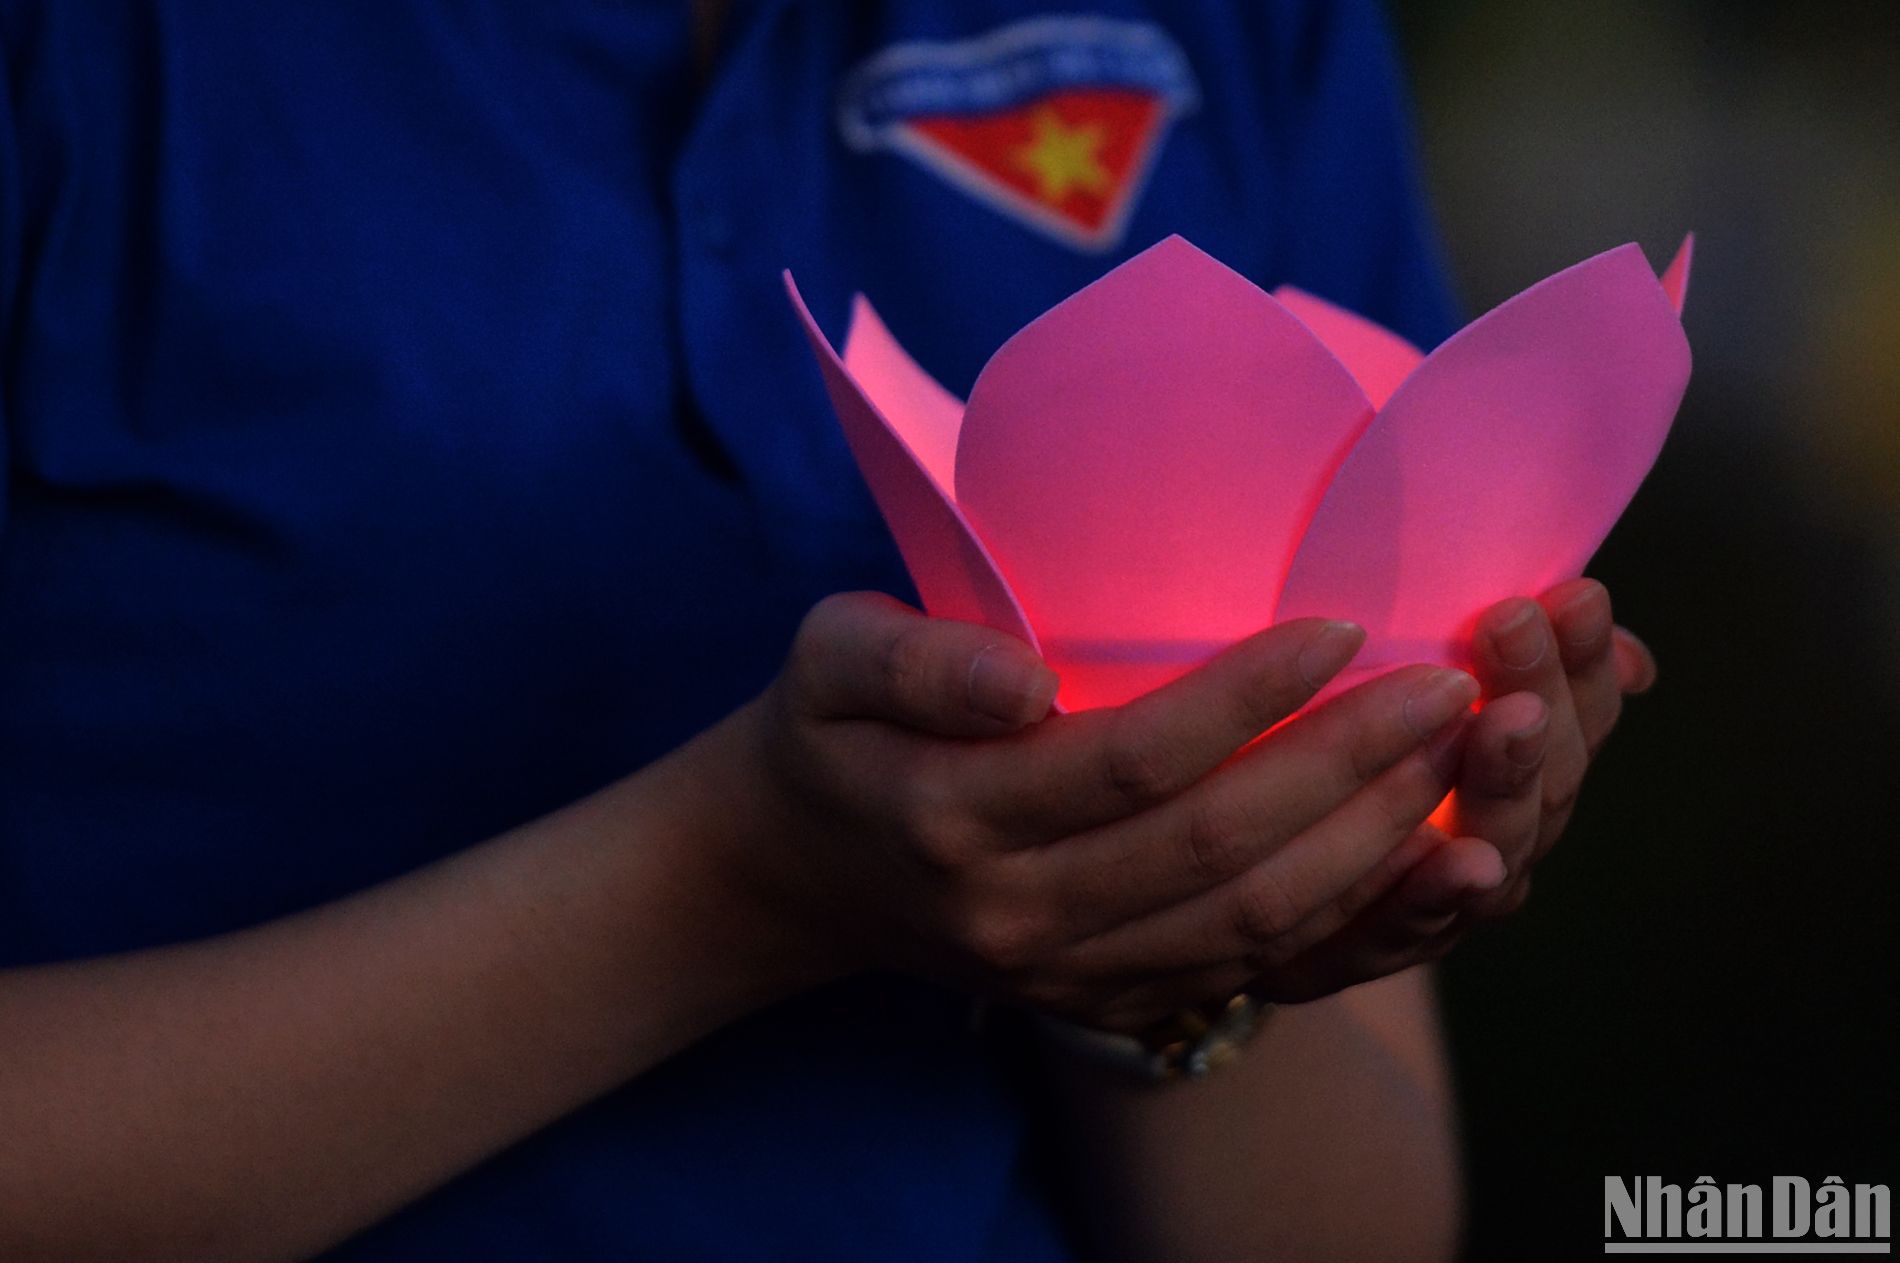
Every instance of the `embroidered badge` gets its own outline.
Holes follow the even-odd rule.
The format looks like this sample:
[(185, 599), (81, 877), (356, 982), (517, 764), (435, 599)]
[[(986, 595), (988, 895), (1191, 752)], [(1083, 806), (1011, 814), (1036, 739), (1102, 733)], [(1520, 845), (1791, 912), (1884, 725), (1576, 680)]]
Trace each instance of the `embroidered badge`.
[(1170, 125), (1198, 105), (1197, 85), (1181, 48), (1157, 25), (1091, 16), (1028, 19), (962, 42), (903, 42), (876, 53), (849, 73), (839, 97), (839, 124), (846, 143), (862, 152), (889, 150), (903, 154), (963, 192), (1073, 247), (1101, 252), (1117, 245)]

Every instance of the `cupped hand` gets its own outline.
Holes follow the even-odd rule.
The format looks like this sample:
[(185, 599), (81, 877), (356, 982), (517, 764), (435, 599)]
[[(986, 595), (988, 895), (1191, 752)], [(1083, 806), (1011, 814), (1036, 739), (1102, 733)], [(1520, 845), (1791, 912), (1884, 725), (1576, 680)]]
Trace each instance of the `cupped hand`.
[(1454, 833), (1487, 839), (1501, 854), (1508, 874), (1495, 890), (1468, 910), (1478, 920), (1515, 911), (1529, 893), (1532, 867), (1549, 852), (1568, 823), (1589, 765), (1619, 719), (1624, 695), (1644, 692), (1656, 681), (1656, 661), (1638, 638), (1614, 623), (1608, 591), (1595, 580), (1579, 579), (1556, 585), (1536, 599), (1518, 598), (1495, 604), (1478, 619), (1472, 643), (1473, 670), (1483, 687), (1485, 706), (1472, 725), (1455, 795), (1439, 818)]
[(1374, 977), (1443, 957), (1476, 923), (1503, 918), (1522, 905), (1530, 889), (1532, 868), (1551, 850), (1572, 814), (1585, 774), (1620, 716), (1623, 696), (1649, 690), (1658, 675), (1654, 658), (1639, 639), (1613, 622), (1608, 592), (1596, 581), (1580, 579), (1555, 586), (1536, 599), (1511, 599), (1489, 608), (1477, 621), (1470, 655), (1483, 691), (1484, 706), (1466, 727), (1454, 793), (1387, 859), (1387, 867), (1405, 874), (1386, 893), (1309, 951), (1280, 965), (1277, 984), (1283, 997), (1326, 995), (1343, 967)]
[(744, 773), (729, 782), (744, 803), (734, 860), (762, 915), (782, 918), (837, 969), (899, 968), (1108, 1028), (1137, 1029), (1180, 1008), (1249, 987), (1272, 998), (1305, 999), (1389, 972), (1503, 874), (1495, 853), (1479, 843), (1420, 846), (1417, 827), (1452, 787), (1477, 682), (1461, 671), (1415, 666), (1375, 679), (1284, 725), (1353, 656), (1364, 637), (1352, 625), (1301, 619), (1252, 636), (1172, 685), (1120, 708), (1050, 716), (1056, 680), (1024, 644), (982, 627), (930, 619), (885, 597), (856, 594), (827, 599), (808, 616), (779, 680), (732, 720)]

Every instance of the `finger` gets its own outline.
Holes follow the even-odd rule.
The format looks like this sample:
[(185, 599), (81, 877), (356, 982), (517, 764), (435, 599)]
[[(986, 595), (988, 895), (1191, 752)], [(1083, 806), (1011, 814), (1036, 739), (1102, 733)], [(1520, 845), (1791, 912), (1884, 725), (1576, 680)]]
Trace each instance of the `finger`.
[(808, 614), (798, 634), (791, 660), (794, 700), (814, 719), (879, 719), (941, 736), (990, 736), (1012, 731), (1045, 717), (1053, 702), (1058, 680), (1027, 645), (1005, 634), (973, 624), (934, 619), (879, 593), (848, 593), (825, 598)]
[(1592, 757), (1609, 735), (1621, 713), (1622, 697), (1614, 650), (1614, 628), (1608, 591), (1596, 581), (1581, 579), (1552, 588), (1540, 600), (1554, 628), (1586, 752)]
[(1658, 664), (1652, 652), (1645, 643), (1625, 628), (1617, 627), (1613, 633), (1613, 652), (1616, 660), (1618, 685), (1625, 694), (1639, 695), (1648, 692), (1656, 683), (1659, 672)]
[(1542, 770), (1549, 739), (1550, 710), (1535, 693), (1522, 692), (1494, 700), (1476, 718), (1467, 737), (1457, 786), (1451, 800), (1450, 829), (1460, 836), (1485, 839), (1501, 855), (1512, 876), (1532, 862), (1541, 831), (1543, 813)]
[(1527, 870), (1497, 890), (1489, 892), (1459, 916), (1458, 929), (1468, 929), (1479, 923), (1499, 921), (1518, 912), (1527, 901), (1532, 887), (1533, 873)]
[(1455, 939), (1459, 917), (1495, 891), (1505, 888), (1510, 875), (1498, 851), (1482, 839), (1460, 837), (1446, 840), (1408, 872), (1399, 884), (1335, 933), (1288, 962), (1264, 972), (1258, 986), (1270, 998), (1290, 1003), (1310, 999), (1395, 973), (1443, 953)]
[[(1030, 847), (1012, 857), (1026, 882), (1045, 891), (1062, 907), (1068, 932), (1080, 938), (1199, 894), (1252, 869), (1381, 778), (1467, 712), (1479, 689), (1468, 674), (1443, 668), (1412, 667), (1366, 682), (1281, 728), (1191, 790), (1159, 808), (1051, 846)], [(1421, 757), (1413, 780), (1394, 782), (1385, 793), (1410, 786), (1434, 764)], [(1312, 881), (1330, 887), (1330, 879), (1314, 873)]]
[[(1082, 941), (1060, 954), (1078, 971), (1111, 974), (1205, 968), (1242, 959), (1282, 962), (1345, 923), (1360, 910), (1348, 898), (1374, 899), (1403, 875), (1390, 860), (1450, 789), (1457, 760), (1459, 725), (1450, 725), (1433, 742), (1407, 756), (1326, 817), (1265, 860), (1220, 886)], [(1378, 869), (1383, 879), (1363, 880)]]
[[(1334, 924), (1342, 924), (1376, 902), (1404, 880), (1411, 870), (1449, 840), (1448, 835), (1428, 818), (1377, 864), (1359, 877), (1334, 903)], [(1461, 734), (1457, 739), (1460, 745), (1464, 739)]]
[(1240, 642), (1182, 678), (1124, 706), (1055, 717), (1023, 740), (972, 753), (970, 781), (984, 817), (1028, 840), (1067, 836), (1122, 818), (1180, 794), (1270, 728), (1296, 712), (1354, 656), (1365, 636), (1354, 624), (1305, 619), (1278, 625)]
[[(1428, 822), (1421, 825), (1370, 868), (1361, 874), (1338, 899), (1342, 904), (1354, 908), (1366, 908), (1400, 882), (1410, 870), (1448, 839), (1445, 833)], [(1131, 977), (1162, 981), (1183, 976), (1183, 971), (1176, 965), (1128, 961), (1129, 974), (1117, 977), (1124, 982)], [(1249, 952), (1246, 962), (1248, 968), (1257, 972), (1258, 964)], [(1093, 953), (1082, 953), (1080, 958), (1085, 964), (1094, 959)], [(1198, 974), (1206, 969), (1222, 966), (1200, 966), (1187, 972)]]
[[(1474, 671), (1484, 686), (1487, 701), (1527, 690), (1539, 696), (1550, 711), (1549, 730), (1542, 774), (1543, 816), (1538, 845), (1541, 850), (1553, 842), (1568, 819), (1588, 765), (1588, 753), (1572, 696), (1571, 678), (1566, 674), (1547, 611), (1541, 603), (1518, 597), (1495, 605), (1480, 618), (1473, 642)], [(1561, 595), (1565, 584), (1552, 591)]]

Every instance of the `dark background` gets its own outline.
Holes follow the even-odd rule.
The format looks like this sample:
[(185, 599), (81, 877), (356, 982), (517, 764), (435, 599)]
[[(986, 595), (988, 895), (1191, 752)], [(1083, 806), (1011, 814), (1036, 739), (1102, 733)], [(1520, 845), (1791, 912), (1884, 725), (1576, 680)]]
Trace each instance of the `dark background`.
[(1900, 757), (1900, 3), (1635, 3), (1630, 0), (1403, 0), (1393, 6), (1410, 63), (1429, 173), (1455, 272), (1473, 314), (1584, 256), (1634, 238), (1660, 266), (1691, 227), (1699, 242), (1686, 319), (1697, 371), (1663, 460), (1592, 569), (1663, 662), (1658, 690), (1634, 705), (1597, 767), (1575, 823), (1516, 920), (1469, 943), (1444, 967), (1454, 1044), (1468, 1108), (1473, 1260), (1601, 1256), (1602, 1182), (1610, 1174), (1764, 1182), (1774, 1173), (1900, 1184), (1894, 1019), (1900, 835), (1893, 822)]

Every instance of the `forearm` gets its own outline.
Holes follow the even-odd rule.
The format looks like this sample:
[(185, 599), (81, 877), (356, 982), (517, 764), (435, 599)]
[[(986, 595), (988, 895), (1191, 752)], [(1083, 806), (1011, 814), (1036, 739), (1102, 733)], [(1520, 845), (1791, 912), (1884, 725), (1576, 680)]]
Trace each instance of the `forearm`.
[(1455, 1125), (1427, 976), (1418, 969), (1322, 1000), (1279, 1009), (1240, 1058), (1205, 1081), (1156, 1088), (1050, 1050), (1047, 1066), (1062, 1111), (1073, 1206), (1102, 1258), (1117, 1263), (1186, 1263), (1445, 1260), (1454, 1254), (1460, 1217)]
[(0, 973), (0, 1258), (266, 1259), (303, 1257), (350, 1234), (729, 1021), (799, 985), (792, 953), (732, 906), (691, 819), (705, 798), (689, 750), (575, 806), (385, 886), (293, 918), (208, 941), (104, 959)]

